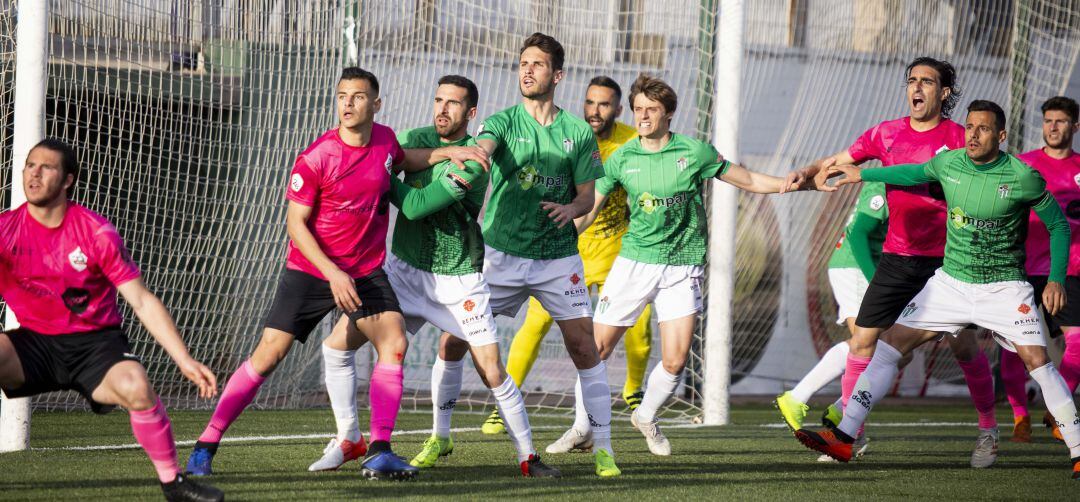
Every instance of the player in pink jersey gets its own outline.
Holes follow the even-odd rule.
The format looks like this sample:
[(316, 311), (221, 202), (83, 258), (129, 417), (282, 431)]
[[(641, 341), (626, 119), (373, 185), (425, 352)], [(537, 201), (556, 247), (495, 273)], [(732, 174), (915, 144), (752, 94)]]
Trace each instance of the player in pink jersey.
[[(335, 89), (339, 126), (326, 132), (298, 157), (289, 179), (287, 225), (290, 241), (287, 262), (260, 341), (250, 358), (230, 377), (212, 417), (189, 458), (187, 472), (206, 476), (212, 473), (211, 462), (224, 433), (256, 395), (261, 384), (287, 355), (295, 340), (303, 344), (320, 321), (337, 307), (344, 311), (324, 345), (325, 361), (354, 369), (350, 379), (328, 385), (329, 392), (356, 393), (353, 351), (370, 340), (378, 354), (369, 389), (371, 445), (366, 445), (357, 425), (355, 399), (332, 399), (339, 432), (324, 453), (335, 453), (342, 463), (365, 456), (362, 471), (366, 477), (395, 479), (412, 478), (418, 471), (391, 452), (390, 439), (400, 406), (403, 382), (402, 364), (408, 344), (398, 301), (382, 268), (388, 222), (388, 192), (392, 168), (403, 161), (404, 154), (392, 130), (373, 121), (381, 106), (378, 81), (372, 73), (352, 66), (344, 69)], [(349, 409), (337, 409), (340, 402)]]
[[(1080, 155), (1073, 150), (1073, 139), (1080, 127), (1080, 107), (1075, 100), (1061, 96), (1048, 99), (1042, 106), (1044, 147), (1024, 153), (1018, 157), (1040, 173), (1046, 181), (1047, 187), (1061, 206), (1070, 224), (1072, 235), (1080, 235)], [(1074, 393), (1080, 381), (1080, 240), (1074, 238), (1071, 243), (1065, 286), (1067, 300), (1065, 308), (1049, 319), (1049, 324), (1055, 324), (1065, 336), (1065, 349), (1059, 370), (1070, 391)], [(1001, 351), (1001, 373), (1007, 396), (1014, 413), (1014, 428), (1011, 440), (1015, 442), (1030, 442), (1031, 425), (1027, 407), (1026, 381), (1028, 372), (1016, 352)], [(1026, 245), (1026, 268), (1029, 282), (1033, 285), (1038, 303), (1047, 283), (1050, 270), (1050, 251), (1049, 236), (1044, 224), (1033, 212), (1030, 217)], [(1043, 418), (1043, 422), (1057, 439), (1062, 440), (1058, 425), (1048, 411)]]
[[(945, 240), (946, 208), (940, 185), (932, 184), (913, 187), (885, 186), (890, 216), (881, 259), (863, 298), (855, 324), (844, 369), (833, 363), (827, 383), (843, 372), (841, 398), (845, 407), (858, 377), (865, 369), (879, 344), (878, 336), (893, 324), (901, 312), (942, 264)], [(925, 162), (939, 152), (964, 147), (964, 128), (947, 117), (961, 95), (956, 83), (956, 72), (950, 63), (920, 56), (906, 67), (909, 116), (884, 122), (866, 131), (846, 150), (820, 160), (794, 174), (794, 178), (814, 176), (820, 190), (831, 191), (837, 189), (827, 185), (826, 167), (837, 164), (858, 164), (877, 158), (884, 166)], [(997, 426), (993, 408), (994, 400), (993, 382), (988, 360), (979, 348), (973, 332), (967, 331), (956, 337), (946, 337), (962, 369), (979, 416), (979, 434), (971, 460), (972, 467), (989, 467), (996, 460)]]
[(167, 500), (199, 501), (224, 500), (221, 490), (190, 481), (180, 475), (170, 420), (124, 332), (116, 298), (118, 290), (155, 340), (164, 348), (185, 376), (199, 387), (200, 396), (208, 398), (216, 394), (216, 376), (189, 354), (170, 314), (157, 297), (147, 289), (114, 227), (103, 217), (67, 199), (69, 191), (78, 178), (79, 168), (74, 150), (62, 141), (46, 139), (31, 148), (23, 170), (23, 188), (28, 202), (0, 216), (0, 295), (21, 323), (20, 328), (0, 334), (0, 387), (8, 397), (23, 397), (59, 390), (79, 391), (96, 413), (106, 413), (118, 405), (129, 411), (133, 434), (153, 462)]

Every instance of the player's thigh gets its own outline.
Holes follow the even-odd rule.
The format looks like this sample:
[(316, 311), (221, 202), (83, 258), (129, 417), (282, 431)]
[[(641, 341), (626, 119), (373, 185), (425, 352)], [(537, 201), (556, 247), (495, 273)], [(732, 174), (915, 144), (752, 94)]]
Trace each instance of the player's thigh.
[(156, 396), (147, 376), (145, 369), (139, 362), (128, 360), (118, 362), (110, 367), (99, 384), (91, 393), (93, 401), (108, 405), (118, 405), (129, 409), (142, 410), (150, 409), (156, 401)]
[(526, 282), (532, 296), (536, 298), (555, 321), (560, 321), (592, 317), (592, 308), (588, 289), (585, 282), (583, 265), (578, 254), (567, 257), (549, 260), (534, 260), (530, 267)]
[(408, 347), (408, 340), (405, 334), (405, 326), (404, 319), (400, 312), (392, 311), (387, 311), (358, 318), (349, 316), (355, 327), (371, 343), (379, 354), (380, 360), (401, 362)]
[(954, 333), (974, 322), (972, 315), (977, 299), (971, 285), (955, 279), (939, 270), (901, 311), (896, 324), (927, 332), (940, 333)]
[(925, 329), (916, 328), (897, 323), (883, 332), (880, 337), (882, 342), (887, 344), (903, 354), (907, 354), (923, 344), (941, 337), (943, 332)]
[(659, 285), (662, 279), (664, 265), (646, 264), (619, 257), (612, 266), (612, 270), (600, 292), (594, 322), (614, 326), (629, 327), (634, 325), (647, 305), (657, 297)]
[(532, 260), (510, 255), (494, 249), (489, 246), (485, 246), (485, 254), (483, 274), (490, 291), (490, 308), (493, 314), (514, 317), (529, 297), (529, 291), (525, 281), (529, 271)]
[(941, 260), (937, 258), (909, 257), (885, 254), (880, 260), (877, 268), (863, 296), (855, 325), (866, 328), (877, 328), (883, 330), (892, 325), (913, 299), (924, 287), (940, 265)]
[(1034, 370), (1044, 366), (1050, 362), (1050, 360), (1045, 346), (1033, 345), (1014, 345), (1013, 348), (1018, 356), (1023, 362), (1026, 368), (1029, 373)]
[(968, 327), (959, 331), (952, 336), (945, 337), (955, 357), (960, 361), (970, 361), (976, 358), (981, 352), (977, 339), (978, 330)]
[(661, 359), (665, 369), (672, 374), (676, 374), (682, 370), (686, 362), (692, 342), (694, 331), (698, 314), (694, 313), (678, 318), (666, 320), (659, 323), (661, 347)]
[(661, 269), (653, 304), (658, 323), (663, 323), (695, 315), (702, 311), (703, 305), (701, 282), (704, 271), (703, 267), (695, 265), (668, 265)]
[(419, 270), (390, 254), (387, 259), (384, 268), (391, 287), (395, 294), (405, 322), (406, 331), (411, 334), (417, 334), (427, 322), (426, 315), (429, 309), (428, 293), (435, 288), (435, 276), (429, 272)]
[(848, 319), (854, 320), (858, 315), (862, 300), (868, 286), (868, 282), (860, 269), (847, 267), (849, 268), (828, 268), (828, 278), (837, 306), (837, 324), (844, 325), (848, 323)]
[[(286, 269), (281, 276), (275, 297), (265, 319), (263, 337), (265, 341), (269, 332), (283, 333), (289, 336), (289, 344), (294, 340), (304, 344), (310, 334), (318, 325), (326, 315), (333, 311), (336, 307), (332, 291), (328, 282), (300, 271)], [(276, 354), (283, 357), (289, 350), (278, 350)], [(283, 342), (275, 338), (274, 342)], [(276, 343), (273, 347), (280, 348)]]
[(350, 320), (348, 315), (342, 314), (335, 323), (330, 334), (323, 343), (329, 348), (340, 351), (355, 350), (361, 347), (369, 341), (356, 327)]
[(252, 365), (256, 372), (263, 376), (269, 375), (288, 354), (291, 350), (293, 343), (296, 339), (292, 334), (275, 328), (265, 327), (259, 341), (250, 358)]
[(1022, 281), (1004, 281), (995, 283), (973, 286), (976, 292), (974, 314), (974, 322), (980, 326), (993, 331), (995, 340), (1004, 347), (1011, 350), (1017, 345), (1046, 347), (1045, 325), (1040, 310), (1035, 307), (1034, 290), (1029, 283)]
[(610, 357), (622, 336), (624, 335), (628, 328), (627, 326), (614, 326), (593, 321), (593, 335), (600, 357), (605, 360)]
[(7, 333), (0, 333), (0, 388), (9, 389), (14, 389), (23, 385), (25, 379), (21, 362), (18, 354), (12, 342)]

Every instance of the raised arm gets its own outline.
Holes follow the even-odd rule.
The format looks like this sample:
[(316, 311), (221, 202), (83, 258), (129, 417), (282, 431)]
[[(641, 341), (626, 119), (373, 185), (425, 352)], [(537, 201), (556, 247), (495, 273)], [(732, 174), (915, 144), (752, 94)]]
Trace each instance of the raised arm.
[(413, 188), (395, 177), (391, 177), (390, 201), (399, 208), (404, 216), (411, 220), (421, 219), (447, 207), (463, 199), (468, 191), (478, 182), (482, 180), (483, 172), (479, 164), (471, 163), (466, 164), (465, 170), (453, 172), (447, 172), (445, 176), (437, 178), (423, 188)]
[(158, 298), (146, 288), (141, 278), (135, 278), (119, 285), (117, 289), (150, 334), (165, 350), (174, 361), (183, 374), (198, 387), (200, 396), (204, 398), (211, 398), (217, 394), (217, 384), (216, 377), (210, 369), (192, 357), (182, 339), (170, 314)]
[(289, 200), (287, 214), (287, 231), (289, 236), (305, 258), (309, 260), (323, 275), (329, 281), (336, 305), (345, 312), (352, 312), (359, 308), (361, 302), (355, 288), (355, 282), (351, 277), (334, 264), (320, 247), (306, 224), (312, 213), (312, 207)]
[(1041, 221), (1046, 225), (1050, 238), (1050, 244), (1051, 266), (1047, 286), (1044, 290), (1043, 304), (1052, 316), (1065, 307), (1065, 293), (1062, 285), (1065, 279), (1069, 260), (1070, 242), (1070, 226), (1055, 198), (1049, 192), (1044, 191), (1042, 196), (1036, 200), (1032, 208)]

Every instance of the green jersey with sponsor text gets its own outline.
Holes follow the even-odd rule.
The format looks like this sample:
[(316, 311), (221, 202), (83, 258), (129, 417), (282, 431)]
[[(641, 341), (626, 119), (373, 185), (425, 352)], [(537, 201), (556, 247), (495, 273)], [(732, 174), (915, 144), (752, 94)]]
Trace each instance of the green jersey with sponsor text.
[[(889, 214), (884, 183), (868, 182), (863, 184), (856, 203), (851, 212), (846, 224), (844, 232), (838, 241), (828, 263), (828, 268), (860, 268), (849, 245), (847, 239), (857, 214), (863, 214), (882, 222), (887, 222)], [(887, 225), (881, 224), (868, 236), (871, 255), (875, 263), (879, 261), (887, 230)]]
[(938, 181), (943, 189), (948, 209), (947, 234), (943, 270), (954, 278), (970, 283), (987, 283), (1025, 280), (1024, 262), (1025, 258), (1024, 243), (1028, 218), (1032, 209), (1054, 220), (1064, 218), (1056, 202), (1045, 188), (1046, 183), (1039, 173), (1010, 154), (1001, 153), (995, 161), (982, 165), (974, 165), (963, 148), (940, 153), (926, 163), (919, 165), (902, 165), (862, 171), (863, 180), (909, 185)]
[(701, 195), (703, 181), (724, 173), (730, 164), (726, 161), (717, 162), (718, 153), (710, 144), (679, 134), (672, 133), (669, 142), (657, 152), (644, 150), (638, 138), (633, 138), (613, 153), (604, 166), (605, 177), (597, 181), (597, 191), (606, 195), (621, 185), (627, 192), (631, 210), (628, 232), (623, 236), (620, 256), (643, 263), (674, 265), (704, 265), (706, 250), (706, 214)]
[(561, 109), (549, 126), (541, 126), (520, 104), (499, 112), (485, 119), (476, 139), (492, 139), (498, 144), (491, 160), (491, 174), (492, 192), (484, 215), (483, 236), (488, 246), (511, 255), (531, 259), (557, 259), (577, 254), (577, 236), (572, 222), (558, 229), (540, 203), (547, 201), (566, 205), (576, 197), (576, 185), (600, 178), (603, 174), (598, 147), (594, 134), (588, 123)]
[[(460, 200), (423, 218), (409, 220), (400, 210), (395, 222), (391, 251), (396, 257), (418, 269), (442, 275), (463, 275), (481, 272), (484, 258), (484, 242), (477, 219), (485, 199), (488, 176), (478, 164), (467, 163), (465, 171), (460, 169), (448, 160), (424, 170), (405, 174), (404, 183), (418, 189), (433, 183), (442, 183), (453, 192), (468, 187)], [(397, 135), (402, 148), (436, 148), (444, 146), (461, 146), (476, 144), (470, 135), (452, 143), (443, 143), (433, 126), (411, 129)]]

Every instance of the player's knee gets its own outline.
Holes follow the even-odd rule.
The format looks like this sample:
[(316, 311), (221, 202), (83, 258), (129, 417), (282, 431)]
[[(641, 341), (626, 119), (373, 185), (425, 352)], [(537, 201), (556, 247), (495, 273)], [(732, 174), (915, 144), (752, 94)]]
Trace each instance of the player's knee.
[(666, 359), (662, 361), (663, 369), (668, 373), (672, 375), (678, 375), (682, 372), (685, 367), (686, 359), (682, 358), (680, 359)]
[(1050, 361), (1047, 355), (1045, 351), (1026, 351), (1020, 355), (1028, 372), (1030, 372), (1047, 365)]
[(116, 377), (113, 382), (113, 389), (119, 399), (122, 406), (130, 410), (140, 411), (147, 410), (153, 407), (156, 401), (156, 396), (148, 380), (142, 372), (134, 371), (128, 371)]
[(876, 331), (869, 331), (856, 327), (855, 333), (849, 341), (850, 353), (862, 357), (872, 357), (878, 338)]
[(403, 334), (400, 336), (393, 336), (379, 341), (375, 348), (379, 354), (387, 354), (394, 355), (399, 361), (403, 360), (408, 348), (408, 339)]
[(459, 361), (463, 359), (465, 355), (469, 350), (469, 343), (454, 336), (446, 336), (440, 347), (439, 357), (445, 361)]

